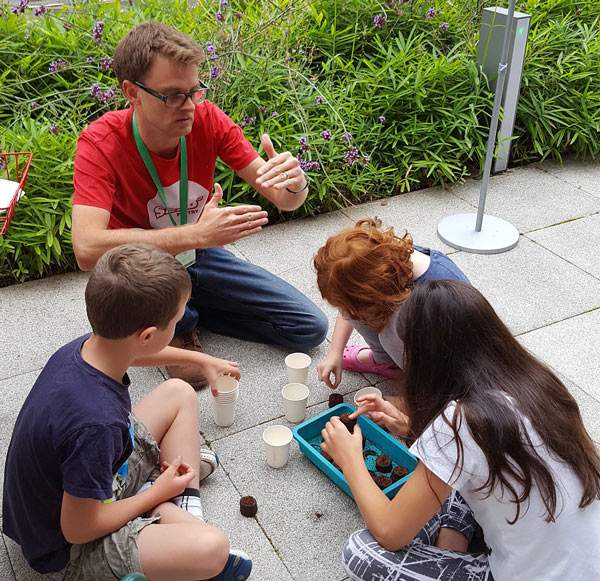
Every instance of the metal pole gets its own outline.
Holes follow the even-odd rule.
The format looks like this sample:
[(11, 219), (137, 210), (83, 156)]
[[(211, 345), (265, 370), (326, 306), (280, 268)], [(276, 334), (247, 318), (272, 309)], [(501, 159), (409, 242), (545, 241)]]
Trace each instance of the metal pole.
[(480, 191), (479, 201), (475, 231), (481, 232), (487, 193), (496, 142), (499, 114), (503, 96), (506, 73), (509, 48), (509, 42), (512, 29), (512, 24), (515, 8), (516, 0), (509, 0), (508, 14), (505, 29), (501, 56), (498, 68), (498, 73), (489, 134), (483, 176)]

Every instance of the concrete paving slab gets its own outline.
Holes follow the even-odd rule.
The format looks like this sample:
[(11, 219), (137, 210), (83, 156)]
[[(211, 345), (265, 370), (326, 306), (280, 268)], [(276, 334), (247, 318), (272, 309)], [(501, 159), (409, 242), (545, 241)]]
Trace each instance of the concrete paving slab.
[(563, 164), (558, 161), (547, 161), (535, 165), (541, 170), (556, 176), (560, 179), (577, 187), (596, 197), (600, 197), (600, 162), (587, 160), (588, 161), (568, 159)]
[[(346, 576), (341, 563), (341, 548), (351, 533), (362, 526), (362, 519), (354, 502), (335, 486), (302, 455), (297, 445), (293, 441), (289, 463), (282, 469), (273, 469), (266, 465), (262, 445), (262, 432), (268, 423), (220, 440), (214, 444), (224, 468), (240, 493), (254, 495), (257, 499), (259, 510), (256, 518), (296, 580), (308, 581), (339, 581)], [(323, 404), (310, 408), (310, 414), (314, 415), (324, 409)]]
[[(582, 217), (600, 211), (600, 197), (595, 197), (584, 191), (534, 167), (513, 169), (492, 177), (490, 181), (485, 210), (486, 213), (507, 220), (523, 233)], [(477, 206), (479, 196), (479, 182), (468, 182), (449, 188), (453, 194)]]
[(584, 424), (593, 441), (595, 442), (598, 448), (600, 448), (600, 399), (593, 397), (562, 375), (559, 376), (561, 380), (569, 390), (577, 402), (581, 413)]
[(600, 281), (521, 236), (516, 248), (506, 253), (494, 255), (469, 254), (464, 252), (456, 253), (452, 258), (490, 302), (514, 334), (520, 334), (590, 310), (600, 306)]
[(43, 367), (47, 360), (60, 346), (90, 330), (85, 312), (84, 289), (88, 278), (86, 273), (73, 273), (46, 278), (42, 281), (34, 281), (0, 289), (0, 319), (2, 323), (3, 344), (0, 362), (0, 379), (20, 374)]
[(323, 244), (329, 236), (350, 225), (350, 221), (342, 212), (337, 211), (314, 218), (307, 218), (286, 222), (268, 227), (258, 234), (238, 241), (235, 245), (238, 250), (253, 263), (266, 269), (273, 273), (278, 274), (296, 266), (309, 265), (316, 250)]
[[(344, 212), (351, 217), (353, 222), (366, 217), (379, 217), (385, 225), (394, 227), (396, 234), (402, 235), (405, 230), (409, 232), (416, 244), (440, 250), (448, 254), (457, 251), (441, 242), (437, 235), (437, 225), (445, 216), (461, 213), (473, 212), (477, 209), (470, 203), (456, 197), (449, 191), (438, 187), (400, 195), (386, 199), (346, 209)], [(469, 181), (464, 185), (465, 191), (475, 190), (475, 182)]]
[(253, 560), (253, 569), (251, 578), (262, 581), (292, 581), (292, 577), (261, 528), (255, 518), (246, 518), (241, 515), (239, 509), (239, 500), (241, 496), (223, 470), (219, 470), (204, 482), (201, 488), (201, 495), (206, 522), (219, 527), (227, 533), (230, 539), (231, 547), (240, 549), (246, 552)]
[[(549, 365), (557, 372), (573, 382), (590, 395), (600, 401), (600, 308), (596, 310), (556, 323), (520, 336), (519, 339), (524, 346)], [(596, 415), (600, 418), (600, 403), (596, 409)]]
[(10, 561), (8, 554), (8, 551), (3, 539), (0, 543), (0, 579), (3, 579), (5, 581), (14, 581), (15, 577)]
[(62, 581), (63, 575), (64, 574), (58, 573), (42, 575), (33, 570), (26, 561), (22, 553), (20, 546), (5, 535), (3, 535), (4, 542), (6, 543), (7, 550), (15, 577), (16, 581)]
[[(200, 426), (204, 436), (209, 442), (282, 416), (284, 412), (281, 391), (287, 380), (284, 358), (290, 352), (280, 348), (261, 345), (215, 335), (206, 332), (202, 334), (202, 342), (207, 353), (217, 356), (240, 362), (242, 374), (240, 385), (240, 397), (237, 403), (235, 421), (233, 425), (227, 428), (220, 428), (214, 424), (209, 393), (207, 389), (199, 393), (200, 407)], [(310, 370), (308, 384), (310, 389), (309, 406), (327, 400), (330, 393), (329, 388), (319, 382), (316, 373), (316, 364), (325, 354), (327, 346), (323, 345), (309, 352), (313, 360)], [(344, 394), (354, 391), (368, 384), (361, 374), (348, 374), (339, 391)]]
[(600, 278), (600, 255), (596, 249), (600, 249), (600, 214), (587, 217), (528, 233), (527, 237), (597, 278)]

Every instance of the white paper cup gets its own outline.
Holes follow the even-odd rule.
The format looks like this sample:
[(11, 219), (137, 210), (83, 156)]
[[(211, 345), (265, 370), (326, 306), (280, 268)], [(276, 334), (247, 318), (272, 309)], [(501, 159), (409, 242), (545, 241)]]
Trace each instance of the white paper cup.
[(282, 390), (282, 394), (284, 402), (285, 412), (285, 416), (287, 420), (293, 423), (297, 423), (301, 421), (305, 418), (307, 405), (309, 394), (309, 389), (306, 385), (299, 383), (288, 383)]
[(214, 420), (217, 425), (221, 427), (226, 427), (231, 426), (234, 422), (235, 410), (236, 402), (234, 401), (230, 403), (217, 403), (213, 398), (213, 414)]
[(290, 444), (293, 437), (292, 432), (288, 427), (281, 425), (274, 425), (266, 428), (263, 432), (263, 439), (265, 446), (267, 464), (274, 468), (280, 468), (286, 465), (289, 457)]
[(218, 392), (217, 396), (212, 396), (216, 403), (224, 404), (227, 403), (235, 402), (239, 395), (239, 381), (228, 375), (223, 375), (218, 377), (213, 386)]
[(289, 383), (294, 383), (307, 384), (308, 376), (308, 370), (312, 360), (307, 354), (298, 352), (299, 353), (292, 353), (285, 358), (285, 362), (287, 369), (288, 379)]
[(371, 387), (366, 387), (359, 390), (355, 393), (354, 398), (354, 402), (356, 406), (360, 405), (357, 403), (358, 399), (362, 398), (363, 396), (373, 394), (377, 395), (381, 397), (383, 393), (378, 388), (370, 386)]

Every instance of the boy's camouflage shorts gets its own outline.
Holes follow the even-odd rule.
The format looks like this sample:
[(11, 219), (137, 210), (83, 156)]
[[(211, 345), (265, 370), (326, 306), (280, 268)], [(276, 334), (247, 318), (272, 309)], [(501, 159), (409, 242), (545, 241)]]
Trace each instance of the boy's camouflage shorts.
[[(110, 535), (82, 545), (72, 545), (69, 564), (60, 574), (63, 581), (113, 581), (133, 572), (141, 572), (137, 544), (137, 537), (143, 528), (160, 520), (160, 515), (149, 517), (137, 517)], [(134, 449), (128, 460), (128, 476), (123, 480), (116, 476), (113, 482), (113, 490), (115, 501), (135, 495), (146, 481), (156, 479), (160, 474), (159, 446), (144, 425), (132, 415), (131, 417), (134, 429)]]

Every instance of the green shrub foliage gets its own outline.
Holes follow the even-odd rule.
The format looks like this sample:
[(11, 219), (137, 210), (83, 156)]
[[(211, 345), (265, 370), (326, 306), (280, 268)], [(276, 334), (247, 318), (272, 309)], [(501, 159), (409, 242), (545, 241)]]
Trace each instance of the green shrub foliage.
[[(313, 184), (306, 205), (291, 216), (311, 215), (356, 203), (437, 184), (451, 183), (481, 172), (493, 98), (475, 62), (481, 11), (495, 2), (476, 0), (268, 0), (202, 0), (195, 2), (160, 0), (117, 2), (76, 1), (60, 9), (29, 6), (27, 0), (11, 5), (0, 2), (0, 151), (33, 151), (34, 155), (26, 189), (7, 235), (0, 239), (0, 285), (74, 268), (70, 237), (70, 207), (72, 192), (72, 159), (80, 129), (107, 110), (126, 106), (111, 72), (111, 56), (116, 43), (133, 25), (149, 19), (164, 21), (191, 35), (206, 49), (207, 59), (201, 74), (210, 86), (210, 97), (241, 125), (250, 141), (258, 146), (261, 134), (268, 131), (278, 150), (289, 150), (299, 157)], [(596, 158), (600, 151), (600, 3), (596, 0), (527, 0), (516, 9), (533, 14), (513, 147), (513, 164), (572, 155)], [(216, 178), (224, 187), (227, 204), (253, 201), (257, 194), (223, 165), (217, 165)], [(270, 207), (272, 220), (284, 218)]]

